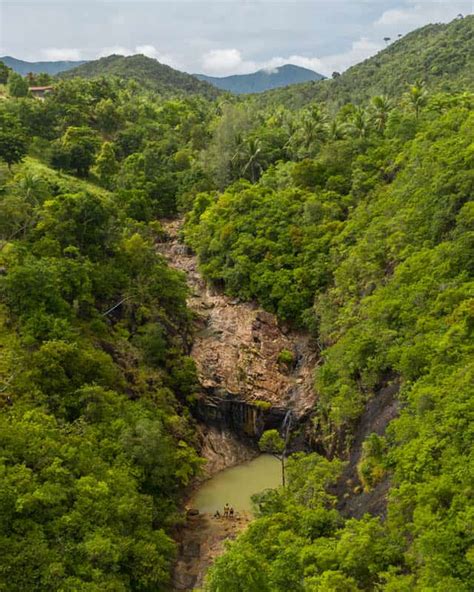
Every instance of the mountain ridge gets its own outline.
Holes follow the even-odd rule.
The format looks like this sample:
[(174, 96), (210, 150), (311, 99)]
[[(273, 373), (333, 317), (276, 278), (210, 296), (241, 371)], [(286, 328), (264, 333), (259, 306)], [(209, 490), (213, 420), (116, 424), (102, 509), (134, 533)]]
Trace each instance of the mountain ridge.
[(76, 77), (91, 78), (110, 75), (129, 80), (134, 80), (145, 87), (163, 94), (174, 94), (178, 91), (187, 94), (201, 95), (211, 99), (216, 99), (222, 92), (208, 83), (200, 80), (189, 74), (177, 70), (154, 59), (141, 54), (129, 56), (123, 56), (114, 54), (109, 56), (88, 62), (72, 69), (59, 73), (59, 78), (68, 79)]
[(51, 75), (55, 75), (61, 72), (66, 71), (84, 64), (88, 62), (82, 60), (72, 61), (68, 60), (50, 61), (39, 61), (31, 62), (23, 60), (10, 56), (0, 57), (0, 61), (16, 72), (24, 76), (30, 73), (38, 74), (41, 73), (46, 73)]
[(221, 77), (217, 77), (200, 74), (193, 74), (196, 78), (207, 82), (218, 88), (237, 94), (247, 94), (263, 92), (269, 90), (283, 87), (304, 82), (321, 80), (325, 78), (323, 75), (312, 70), (292, 64), (286, 64), (270, 70), (262, 69), (255, 72), (247, 74), (238, 74)]
[(395, 97), (406, 91), (409, 84), (413, 84), (421, 79), (432, 90), (449, 91), (461, 84), (467, 89), (474, 88), (474, 15), (469, 15), (462, 18), (457, 18), (448, 23), (430, 24), (416, 29), (390, 44), (375, 55), (352, 66), (335, 78), (326, 80), (319, 84), (308, 82), (295, 85), (285, 89), (275, 89), (264, 92), (258, 99), (261, 105), (282, 104), (292, 108), (298, 108), (313, 101), (318, 101), (341, 105), (349, 102), (362, 103), (374, 95), (383, 94)]

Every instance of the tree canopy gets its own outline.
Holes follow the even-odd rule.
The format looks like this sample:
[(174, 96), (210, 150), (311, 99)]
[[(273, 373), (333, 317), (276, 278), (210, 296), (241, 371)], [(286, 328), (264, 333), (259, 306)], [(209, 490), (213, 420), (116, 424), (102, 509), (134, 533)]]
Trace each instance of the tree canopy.
[[(255, 496), (256, 519), (213, 565), (204, 588), (212, 592), (433, 591), (468, 592), (474, 588), (472, 513), (473, 276), (474, 104), (470, 45), (473, 17), (421, 29), (388, 46), (381, 54), (331, 80), (242, 100), (203, 93), (202, 82), (164, 69), (159, 75), (170, 76), (163, 88), (140, 80), (151, 73), (147, 59), (110, 58), (54, 81), (54, 91), (41, 102), (23, 92), (26, 80), (9, 74), (9, 96), (0, 102), (0, 550), (0, 589), (15, 592), (27, 590), (166, 591), (176, 547), (171, 534), (181, 518), (182, 493), (200, 471), (199, 439), (192, 413), (200, 386), (189, 352), (194, 333), (185, 278), (156, 253), (155, 242), (164, 235), (159, 219), (184, 216), (183, 240), (197, 253), (203, 278), (229, 295), (256, 302), (276, 315), (282, 324), (310, 333), (319, 356), (314, 375), (315, 405), (295, 428), (295, 441), (304, 442), (307, 451), (294, 453), (276, 429), (265, 432), (260, 446), (286, 462), (286, 486)], [(355, 482), (344, 482), (345, 464), (361, 419), (390, 386), (398, 415), (383, 432), (375, 430), (360, 441)], [(386, 497), (382, 515), (349, 516), (339, 511), (342, 495), (352, 499), (362, 491)], [(279, 363), (296, 366), (299, 359), (283, 349)], [(126, 76), (123, 67), (136, 65), (135, 77)]]

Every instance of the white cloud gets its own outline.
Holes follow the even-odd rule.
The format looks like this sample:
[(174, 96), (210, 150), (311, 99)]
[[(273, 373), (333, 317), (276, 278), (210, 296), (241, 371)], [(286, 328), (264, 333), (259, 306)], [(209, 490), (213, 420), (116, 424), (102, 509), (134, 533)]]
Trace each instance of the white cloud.
[(388, 26), (399, 25), (417, 25), (425, 22), (425, 17), (412, 9), (406, 10), (392, 9), (384, 12), (375, 24)]
[(205, 72), (212, 75), (223, 76), (231, 74), (239, 74), (251, 72), (258, 68), (255, 62), (244, 60), (239, 50), (234, 48), (228, 49), (220, 49), (212, 50), (204, 54), (202, 58), (202, 67)]
[(274, 74), (278, 72), (279, 67), (277, 66), (268, 65), (263, 68), (263, 70), (268, 74)]
[(76, 61), (81, 59), (81, 53), (79, 49), (71, 48), (60, 48), (52, 47), (50, 48), (46, 48), (41, 50), (42, 58), (47, 61)]
[(159, 59), (159, 55), (160, 55), (157, 49), (152, 45), (138, 45), (140, 46), (136, 46), (136, 53), (142, 54), (148, 57), (156, 59)]
[(97, 58), (109, 56), (113, 54), (125, 56), (140, 54), (142, 54), (146, 56), (157, 60), (161, 63), (169, 65), (175, 68), (179, 68), (179, 66), (173, 57), (167, 54), (161, 54), (156, 47), (150, 44), (143, 45), (139, 45), (134, 48), (130, 48), (123, 46), (111, 46), (100, 49), (97, 54)]
[(342, 72), (351, 66), (364, 60), (374, 55), (383, 48), (382, 44), (373, 41), (366, 37), (362, 37), (358, 40), (353, 42), (350, 49), (348, 51), (338, 54), (327, 56), (321, 58), (321, 73), (328, 75), (335, 71)]
[(292, 64), (312, 70), (321, 73), (324, 67), (323, 62), (320, 58), (314, 57), (307, 57), (295, 54), (287, 57), (275, 57), (266, 62), (261, 68), (270, 71), (277, 69), (277, 68), (286, 64)]
[(343, 53), (320, 57), (305, 56), (294, 54), (287, 56), (276, 56), (267, 60), (258, 62), (244, 59), (240, 51), (235, 48), (213, 50), (204, 54), (201, 64), (204, 73), (211, 75), (222, 76), (234, 74), (244, 74), (254, 72), (261, 69), (270, 73), (276, 71), (281, 65), (292, 64), (309, 69), (327, 76), (331, 75), (334, 70), (343, 71), (349, 67), (373, 55), (382, 49), (383, 45), (363, 37), (353, 43), (349, 50)]
[(244, 60), (240, 51), (234, 48), (228, 49), (223, 49), (213, 50), (203, 55), (202, 62), (202, 69), (207, 74), (219, 76), (223, 76), (235, 74), (245, 74), (254, 72), (258, 70), (264, 70), (269, 73), (273, 73), (281, 66), (290, 63), (311, 69), (320, 72), (323, 66), (322, 60), (315, 57), (314, 58), (297, 55), (291, 55), (287, 57), (281, 57), (277, 56), (265, 61)]
[(161, 63), (166, 64), (175, 68), (179, 67), (176, 61), (171, 55), (167, 54), (163, 54), (157, 50), (156, 46), (150, 45), (140, 45), (135, 47), (135, 53), (142, 54), (146, 56), (157, 60)]
[(126, 56), (133, 55), (134, 51), (126, 47), (122, 46), (114, 45), (116, 46), (111, 46), (102, 48), (97, 54), (98, 58), (106, 57), (112, 55), (119, 55)]
[(417, 0), (410, 2), (411, 6), (404, 9), (390, 9), (385, 11), (375, 23), (377, 25), (389, 27), (393, 26), (406, 27), (416, 27), (424, 25), (430, 22), (447, 22), (453, 19), (460, 13), (468, 14), (472, 12), (472, 3), (470, 7), (468, 2), (464, 1), (458, 2), (454, 1), (446, 2), (421, 2)]

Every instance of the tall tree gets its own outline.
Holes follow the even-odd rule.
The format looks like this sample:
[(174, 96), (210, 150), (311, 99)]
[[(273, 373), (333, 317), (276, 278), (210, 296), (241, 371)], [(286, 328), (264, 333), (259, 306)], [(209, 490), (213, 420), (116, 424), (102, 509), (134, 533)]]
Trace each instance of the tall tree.
[(104, 142), (97, 157), (95, 165), (95, 169), (98, 176), (103, 185), (110, 188), (114, 176), (117, 172), (119, 168), (119, 164), (116, 158), (113, 144), (109, 142)]
[(12, 70), (7, 66), (4, 62), (0, 61), (0, 84), (6, 84), (8, 81), (9, 76)]
[(415, 112), (416, 117), (418, 120), (421, 110), (427, 105), (428, 99), (428, 94), (423, 83), (418, 83), (411, 86), (409, 90), (405, 96), (409, 104)]
[(11, 166), (22, 161), (27, 152), (27, 140), (23, 129), (21, 128), (19, 120), (7, 114), (0, 117), (0, 156), (7, 164), (9, 169), (11, 170)]
[(364, 138), (368, 135), (369, 129), (369, 120), (368, 116), (367, 111), (364, 107), (356, 107), (350, 121), (350, 128), (354, 136), (358, 138)]
[(263, 433), (259, 441), (259, 447), (261, 451), (271, 454), (281, 462), (282, 485), (285, 486), (285, 470), (286, 448), (286, 443), (275, 428), (271, 430), (268, 430)]
[(392, 103), (388, 97), (384, 95), (379, 95), (373, 97), (371, 101), (372, 115), (373, 121), (377, 130), (381, 133), (383, 133), (385, 129), (388, 119), (389, 114), (392, 107)]
[(88, 175), (91, 166), (94, 164), (97, 151), (100, 145), (100, 141), (96, 133), (91, 129), (85, 126), (78, 127), (70, 126), (57, 144), (53, 158), (53, 165), (59, 168), (69, 168), (75, 171), (78, 176), (84, 177)]
[(9, 75), (8, 80), (8, 88), (9, 92), (12, 97), (26, 97), (28, 94), (29, 88), (27, 80), (17, 73), (12, 71)]

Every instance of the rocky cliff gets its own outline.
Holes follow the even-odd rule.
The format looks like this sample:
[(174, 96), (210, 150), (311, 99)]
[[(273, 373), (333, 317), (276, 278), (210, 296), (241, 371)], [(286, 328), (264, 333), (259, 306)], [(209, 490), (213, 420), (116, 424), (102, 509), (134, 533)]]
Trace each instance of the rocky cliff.
[(255, 304), (241, 302), (230, 298), (205, 283), (198, 270), (196, 257), (179, 240), (180, 220), (164, 223), (165, 239), (158, 244), (158, 249), (172, 266), (185, 272), (190, 290), (188, 305), (195, 315), (195, 334), (191, 355), (195, 361), (203, 391), (203, 396), (198, 405), (198, 412), (208, 424), (222, 425), (227, 424), (235, 431), (251, 436), (258, 436), (263, 429), (280, 426), (287, 411), (291, 410), (295, 420), (299, 420), (309, 413), (314, 404), (314, 393), (312, 387), (312, 378), (317, 359), (316, 349), (309, 336), (280, 325), (275, 316), (259, 308)]

